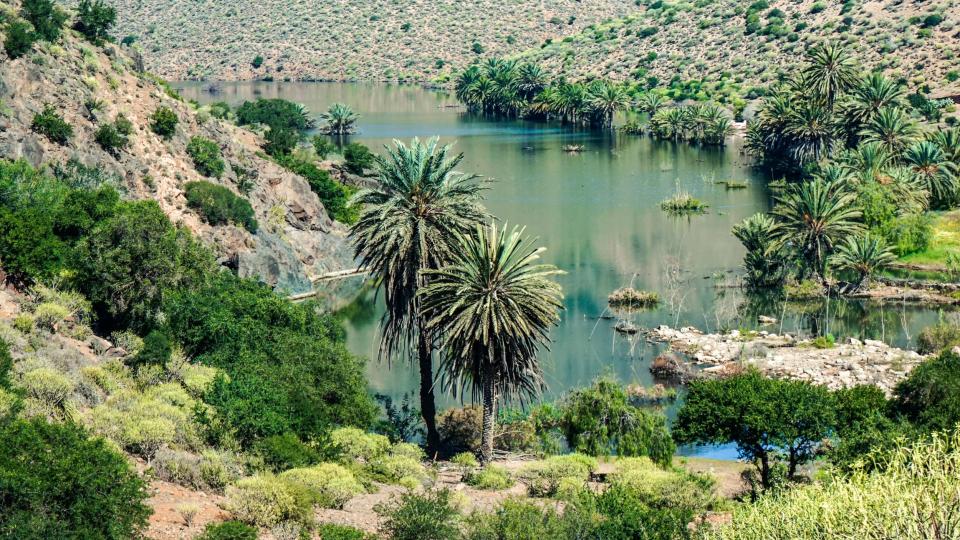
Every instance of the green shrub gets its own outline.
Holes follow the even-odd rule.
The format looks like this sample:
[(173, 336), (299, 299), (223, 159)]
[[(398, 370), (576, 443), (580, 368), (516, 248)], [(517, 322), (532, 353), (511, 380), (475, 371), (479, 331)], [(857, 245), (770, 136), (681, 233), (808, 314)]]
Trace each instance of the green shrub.
[(188, 206), (198, 211), (207, 222), (213, 225), (220, 225), (232, 222), (242, 226), (251, 232), (256, 232), (258, 225), (251, 205), (247, 200), (234, 194), (228, 188), (205, 181), (195, 181), (186, 183), (185, 192)]
[(288, 155), (298, 146), (300, 139), (299, 133), (291, 129), (279, 128), (272, 128), (265, 134), (265, 140), (264, 151), (271, 156), (277, 157)]
[(210, 491), (221, 493), (230, 484), (241, 478), (246, 472), (245, 464), (238, 455), (228, 451), (206, 450), (199, 454), (165, 448), (162, 448), (155, 453), (151, 462), (152, 470), (160, 479), (199, 490)]
[(241, 522), (232, 520), (219, 523), (211, 523), (207, 524), (203, 532), (197, 538), (197, 540), (257, 540), (258, 532), (255, 528)]
[(143, 344), (139, 351), (130, 358), (129, 362), (133, 365), (141, 366), (146, 365), (164, 366), (171, 357), (172, 353), (172, 346), (169, 338), (164, 332), (157, 330), (152, 330), (143, 340)]
[(245, 102), (235, 110), (238, 125), (248, 125), (261, 124), (269, 126), (271, 129), (288, 130), (298, 133), (305, 131), (313, 127), (314, 123), (307, 110), (302, 105), (278, 98), (270, 99), (264, 99), (260, 98), (253, 102)]
[(321, 540), (370, 540), (374, 537), (358, 529), (342, 525), (332, 524), (322, 524), (317, 528)]
[(129, 142), (129, 137), (132, 133), (133, 129), (132, 123), (121, 113), (112, 124), (103, 124), (95, 131), (94, 138), (97, 143), (106, 151), (115, 156), (120, 149), (125, 148)]
[(333, 153), (336, 147), (329, 139), (326, 135), (316, 135), (311, 140), (312, 145), (317, 155), (320, 160), (326, 160), (329, 154)]
[(311, 447), (301, 442), (294, 433), (286, 433), (281, 435), (274, 435), (257, 441), (253, 450), (263, 459), (265, 464), (273, 470), (277, 472), (289, 469), (312, 465), (320, 461), (320, 454)]
[(955, 346), (960, 345), (960, 325), (941, 320), (935, 325), (924, 328), (917, 336), (917, 342), (918, 352), (925, 354), (939, 353)]
[(306, 179), (311, 189), (318, 197), (330, 216), (338, 221), (345, 223), (351, 223), (357, 219), (357, 210), (347, 205), (352, 191), (347, 187), (334, 181), (328, 172), (309, 162), (301, 160), (293, 156), (282, 156), (277, 160), (280, 165)]
[(255, 56), (251, 63), (252, 67), (255, 69), (259, 69), (262, 65), (264, 61), (264, 58), (260, 55), (256, 55), (258, 56)]
[(288, 483), (297, 484), (303, 487), (310, 493), (313, 503), (325, 508), (340, 508), (353, 497), (364, 492), (363, 486), (357, 481), (349, 470), (339, 465), (328, 463), (324, 463), (313, 467), (291, 469), (281, 474), (280, 478)]
[(176, 132), (176, 128), (179, 121), (177, 114), (171, 109), (164, 106), (159, 106), (150, 117), (151, 122), (150, 127), (153, 132), (165, 139), (170, 139)]
[(312, 510), (309, 494), (274, 476), (263, 475), (241, 479), (226, 489), (226, 499), (224, 505), (239, 521), (262, 527), (270, 527), (286, 521), (308, 522)]
[(382, 531), (393, 540), (451, 540), (459, 537), (459, 514), (453, 503), (451, 491), (444, 489), (421, 493), (407, 492), (400, 495), (398, 499), (388, 504), (378, 505), (375, 509), (383, 518)]
[(506, 469), (495, 465), (490, 464), (478, 470), (469, 472), (465, 477), (464, 481), (469, 485), (478, 489), (485, 490), (502, 490), (511, 487), (514, 483)]
[(36, 35), (31, 32), (32, 27), (24, 21), (17, 20), (8, 24), (6, 30), (6, 36), (4, 42), (4, 48), (7, 55), (10, 59), (16, 59), (21, 57), (31, 50), (32, 46), (36, 39)]
[(58, 325), (70, 317), (71, 313), (66, 307), (55, 303), (45, 302), (38, 305), (35, 309), (33, 315), (34, 321), (37, 326), (54, 333), (57, 329)]
[(55, 409), (62, 408), (75, 387), (75, 383), (59, 371), (51, 368), (37, 368), (23, 374), (20, 381), (20, 385), (24, 390), (27, 396), (40, 402), (46, 406)]
[(358, 428), (345, 427), (333, 430), (329, 437), (329, 448), (333, 457), (343, 463), (352, 463), (356, 462), (369, 463), (386, 455), (390, 445), (389, 439), (382, 435), (367, 432)]
[(109, 38), (109, 32), (116, 21), (116, 9), (106, 4), (101, 0), (80, 0), (77, 10), (77, 16), (74, 28), (93, 43), (99, 45)]
[(9, 343), (0, 338), (0, 389), (9, 389), (11, 384), (10, 373), (13, 367), (13, 359), (10, 353)]
[(73, 135), (73, 129), (56, 111), (50, 104), (44, 106), (43, 111), (35, 115), (32, 122), (31, 127), (33, 131), (46, 137), (52, 142), (65, 146)]
[(7, 538), (83, 538), (124, 539), (138, 537), (152, 511), (144, 503), (147, 497), (146, 486), (123, 456), (108, 447), (102, 439), (89, 438), (83, 429), (70, 423), (60, 424), (36, 419), (30, 422), (19, 420), (0, 423), (0, 536)]
[(41, 39), (51, 42), (55, 42), (59, 40), (64, 25), (68, 18), (67, 13), (57, 7), (52, 0), (23, 0), (21, 7), (21, 15), (32, 24), (35, 31)]
[(689, 537), (688, 524), (694, 520), (694, 512), (688, 508), (680, 507), (657, 508), (650, 506), (642, 495), (623, 485), (615, 485), (598, 495), (586, 494), (582, 495), (583, 502), (578, 503), (593, 509), (603, 517), (593, 530), (594, 537), (615, 540), (627, 540), (635, 538), (644, 538), (662, 540), (670, 540)]
[(190, 140), (186, 150), (192, 159), (197, 171), (206, 176), (219, 178), (225, 172), (225, 164), (221, 156), (221, 152), (219, 147), (214, 141), (198, 136), (194, 136)]
[(893, 404), (896, 411), (915, 424), (928, 431), (953, 429), (960, 420), (960, 355), (948, 351), (924, 362), (913, 369), (907, 378), (897, 385)]
[(375, 161), (374, 156), (366, 146), (360, 143), (350, 143), (344, 148), (343, 153), (347, 170), (355, 174), (363, 174), (365, 169), (371, 168)]
[(689, 473), (681, 469), (665, 469), (655, 464), (646, 457), (640, 458), (622, 458), (617, 460), (615, 472), (609, 477), (610, 485), (623, 487), (631, 491), (650, 507), (659, 508), (681, 508), (699, 511), (709, 509), (716, 498), (714, 491), (715, 483), (711, 477)]
[(474, 453), (470, 452), (460, 452), (452, 457), (450, 462), (464, 468), (474, 468), (479, 466), (479, 463)]
[(575, 512), (570, 509), (562, 515), (552, 508), (539, 505), (533, 501), (511, 498), (503, 501), (493, 513), (474, 512), (467, 520), (465, 540), (534, 540), (584, 538), (591, 538), (589, 528), (571, 527)]
[(402, 455), (389, 455), (376, 458), (369, 462), (367, 469), (375, 479), (389, 483), (398, 483), (402, 485), (418, 485), (428, 478), (427, 471), (419, 459)]
[(554, 456), (542, 461), (534, 462), (521, 468), (517, 476), (527, 487), (529, 494), (536, 497), (550, 497), (561, 494), (561, 487), (568, 487), (574, 484), (579, 487), (583, 487), (597, 466), (596, 459), (579, 454), (571, 454), (562, 456)]

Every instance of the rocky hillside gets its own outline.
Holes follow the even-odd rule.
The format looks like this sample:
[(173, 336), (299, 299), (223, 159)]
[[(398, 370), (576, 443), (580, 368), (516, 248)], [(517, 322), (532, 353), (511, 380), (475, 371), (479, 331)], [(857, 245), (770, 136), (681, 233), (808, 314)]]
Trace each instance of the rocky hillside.
[(746, 87), (773, 82), (813, 44), (827, 40), (847, 42), (866, 65), (908, 78), (913, 85), (929, 84), (932, 89), (955, 86), (960, 72), (960, 5), (954, 0), (928, 2), (895, 0), (830, 2), (816, 1), (759, 0), (752, 3), (733, 0), (707, 0), (685, 1), (642, 0), (635, 14), (589, 28), (580, 33), (519, 55), (525, 59), (537, 62), (553, 74), (574, 78), (605, 77), (621, 80), (655, 77), (663, 84), (678, 76), (683, 81), (703, 79), (714, 82), (725, 76)]
[[(463, 2), (454, 0), (398, 2), (383, 0), (308, 2), (304, 0), (271, 0), (239, 4), (227, 1), (117, 0), (119, 36), (135, 35), (143, 49), (149, 69), (172, 80), (205, 78), (219, 80), (250, 79), (269, 77), (316, 80), (389, 80), (430, 81), (442, 78), (454, 68), (462, 67), (484, 54), (503, 55), (539, 46), (547, 39), (557, 40), (606, 19), (628, 15), (637, 9), (632, 0), (482, 0)], [(258, 67), (253, 60), (263, 57)]]
[[(332, 221), (307, 182), (263, 157), (258, 135), (200, 113), (146, 73), (140, 72), (128, 49), (108, 44), (103, 50), (85, 42), (69, 31), (57, 45), (39, 41), (24, 57), (0, 62), (0, 158), (25, 159), (34, 165), (52, 165), (74, 160), (116, 176), (118, 187), (130, 198), (155, 199), (173, 222), (181, 222), (213, 247), (223, 264), (236, 268), (241, 276), (255, 276), (272, 285), (295, 293), (310, 289), (309, 277), (353, 264), (344, 242), (345, 228)], [(184, 185), (199, 179), (221, 184), (249, 199), (260, 226), (254, 234), (234, 225), (211, 226), (185, 204)], [(201, 176), (187, 152), (187, 144), (194, 135), (213, 140), (220, 149), (226, 166), (220, 178)], [(133, 131), (127, 146), (109, 154), (93, 139), (98, 126), (115, 121), (121, 114), (133, 123)], [(34, 118), (48, 105), (73, 128), (73, 136), (63, 145), (32, 130)], [(150, 130), (151, 116), (161, 105), (174, 110), (179, 120), (174, 135), (166, 140)]]

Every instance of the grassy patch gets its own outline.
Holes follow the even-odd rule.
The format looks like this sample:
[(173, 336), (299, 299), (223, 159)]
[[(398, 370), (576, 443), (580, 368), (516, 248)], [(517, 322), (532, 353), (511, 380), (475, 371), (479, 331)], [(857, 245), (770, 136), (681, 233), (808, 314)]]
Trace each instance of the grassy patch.
[(929, 247), (925, 250), (899, 258), (900, 263), (946, 266), (947, 257), (951, 254), (960, 254), (960, 210), (952, 210), (954, 211), (936, 213), (933, 228), (934, 232)]
[(683, 192), (661, 202), (660, 206), (662, 210), (672, 213), (704, 213), (709, 205), (687, 193)]

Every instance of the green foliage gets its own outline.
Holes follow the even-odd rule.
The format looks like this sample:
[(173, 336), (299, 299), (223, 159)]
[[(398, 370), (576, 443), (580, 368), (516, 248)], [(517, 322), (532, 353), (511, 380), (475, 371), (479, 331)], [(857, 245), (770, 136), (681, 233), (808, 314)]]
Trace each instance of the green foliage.
[(246, 474), (246, 462), (242, 457), (232, 452), (208, 449), (199, 454), (166, 448), (161, 448), (153, 456), (150, 467), (157, 478), (199, 490), (223, 493), (226, 486), (238, 480)]
[(568, 496), (578, 491), (584, 487), (591, 474), (597, 467), (597, 462), (595, 458), (578, 454), (571, 454), (560, 456), (555, 456), (526, 465), (517, 474), (518, 478), (525, 483), (531, 496), (543, 497)]
[(316, 450), (300, 441), (298, 437), (292, 433), (266, 437), (256, 442), (254, 446), (254, 452), (261, 457), (266, 465), (276, 472), (312, 465), (320, 461), (320, 454)]
[(262, 124), (278, 130), (289, 130), (299, 134), (313, 127), (314, 123), (305, 107), (299, 104), (282, 99), (261, 99), (251, 102), (244, 102), (236, 111), (237, 124), (242, 125), (249, 125)]
[(336, 464), (324, 463), (313, 467), (291, 469), (281, 474), (280, 478), (287, 483), (301, 485), (310, 495), (312, 503), (325, 508), (340, 508), (354, 496), (364, 492), (363, 487), (348, 469)]
[(51, 42), (55, 42), (59, 40), (64, 25), (68, 18), (67, 13), (57, 7), (52, 0), (23, 0), (21, 7), (21, 16), (32, 24), (37, 35), (41, 39)]
[(132, 132), (132, 124), (121, 113), (114, 122), (100, 125), (94, 134), (94, 139), (104, 150), (113, 155), (116, 156), (119, 150), (125, 148), (129, 142), (129, 137)]
[(305, 178), (309, 184), (311, 189), (318, 197), (331, 217), (341, 222), (352, 223), (357, 219), (357, 210), (348, 204), (351, 192), (348, 187), (333, 180), (328, 172), (307, 161), (298, 158), (292, 155), (277, 157), (277, 162), (292, 172)]
[(913, 369), (905, 380), (901, 381), (896, 387), (893, 405), (895, 410), (922, 429), (929, 431), (953, 429), (960, 420), (960, 356), (952, 352), (944, 352), (940, 356), (926, 361)]
[(317, 529), (322, 540), (371, 540), (373, 537), (361, 530), (352, 527), (341, 525), (326, 523), (328, 524), (321, 524)]
[(576, 451), (597, 456), (616, 454), (622, 456), (647, 456), (659, 464), (669, 464), (675, 449), (663, 417), (631, 405), (621, 385), (611, 378), (599, 378), (591, 387), (572, 392), (561, 405), (562, 416), (560, 424), (569, 445)]
[(94, 44), (99, 45), (109, 38), (109, 32), (116, 22), (116, 11), (114, 7), (108, 5), (102, 0), (80, 0), (77, 9), (77, 18), (73, 28), (78, 31)]
[(179, 121), (177, 114), (171, 109), (164, 106), (159, 106), (150, 117), (150, 126), (152, 131), (163, 138), (169, 140), (175, 134), (177, 125)]
[(150, 510), (144, 503), (147, 497), (146, 485), (128, 463), (125, 457), (108, 447), (102, 439), (89, 437), (84, 430), (72, 424), (51, 424), (41, 419), (30, 421), (14, 420), (0, 423), (0, 536), (12, 538), (88, 538), (125, 539), (137, 536), (146, 525)]
[(195, 136), (191, 138), (187, 147), (187, 152), (191, 157), (198, 172), (206, 176), (215, 177), (219, 178), (224, 173), (225, 165), (221, 155), (220, 147), (213, 141), (199, 136)]
[(197, 540), (257, 540), (258, 533), (257, 529), (239, 521), (230, 520), (218, 523), (208, 523), (201, 535), (197, 537)]
[(918, 352), (923, 354), (939, 353), (955, 346), (960, 345), (960, 325), (943, 320), (939, 320), (937, 324), (925, 328), (917, 335), (917, 342)]
[(340, 136), (352, 133), (354, 132), (354, 126), (359, 117), (349, 106), (339, 103), (334, 103), (321, 116), (327, 124), (322, 128), (327, 134)]
[(13, 360), (7, 342), (0, 339), (0, 389), (10, 389), (10, 372), (13, 367)]
[(179, 337), (185, 352), (197, 362), (223, 369), (227, 376), (217, 378), (205, 396), (205, 401), (216, 407), (219, 415), (234, 429), (237, 439), (246, 446), (263, 437), (293, 433), (305, 440), (320, 436), (335, 425), (368, 426), (374, 418), (375, 408), (366, 391), (362, 362), (346, 350), (343, 330), (333, 317), (316, 313), (310, 304), (294, 305), (262, 284), (221, 273), (194, 291), (181, 290), (168, 296), (164, 309), (171, 334)]
[(385, 518), (381, 529), (393, 540), (453, 540), (459, 536), (458, 524), (460, 516), (452, 501), (452, 494), (448, 489), (421, 492), (406, 492), (400, 495), (398, 499), (388, 504), (377, 506), (376, 511)]
[(503, 501), (493, 513), (476, 512), (467, 519), (467, 532), (464, 536), (466, 540), (525, 540), (566, 539), (571, 538), (571, 529), (566, 518), (574, 512), (562, 515), (550, 508), (544, 508), (531, 501), (512, 498)]
[(268, 154), (274, 157), (284, 156), (291, 153), (299, 144), (300, 137), (298, 133), (294, 130), (277, 127), (272, 127), (267, 132), (265, 136), (266, 143), (263, 148)]
[(312, 145), (317, 155), (320, 160), (326, 160), (329, 154), (333, 153), (336, 148), (332, 141), (330, 141), (328, 137), (321, 135), (316, 135), (311, 140)]
[(4, 48), (8, 57), (12, 60), (22, 57), (31, 50), (33, 43), (37, 39), (35, 34), (31, 32), (32, 27), (26, 22), (20, 20), (16, 20), (9, 23), (6, 28), (6, 36), (4, 42)]
[(331, 432), (329, 436), (329, 451), (334, 458), (345, 464), (358, 463), (370, 463), (386, 454), (390, 446), (390, 440), (385, 436), (372, 433), (368, 433), (361, 429), (355, 428), (339, 428)]
[(364, 170), (372, 167), (375, 160), (374, 155), (370, 152), (369, 148), (362, 144), (354, 142), (344, 146), (343, 153), (347, 170), (355, 174), (363, 174)]
[(188, 206), (198, 211), (207, 223), (214, 225), (234, 223), (242, 226), (252, 233), (257, 232), (258, 224), (254, 216), (253, 208), (247, 200), (236, 195), (226, 187), (204, 181), (188, 182), (185, 186), (185, 194)]
[(712, 444), (735, 443), (741, 456), (757, 465), (763, 487), (768, 489), (773, 484), (772, 467), (781, 455), (785, 455), (788, 477), (793, 477), (798, 466), (812, 459), (819, 442), (828, 436), (835, 423), (835, 415), (830, 395), (825, 388), (798, 381), (791, 381), (767, 378), (754, 369), (745, 373), (721, 380), (695, 380), (690, 385), (688, 395), (678, 415), (672, 436), (680, 444)]
[(157, 330), (153, 330), (144, 338), (142, 347), (130, 360), (133, 364), (139, 366), (150, 365), (163, 366), (169, 361), (172, 353), (172, 345), (169, 338), (164, 332)]
[(778, 236), (778, 226), (775, 220), (764, 214), (756, 214), (733, 226), (733, 233), (743, 245), (746, 250), (743, 263), (746, 273), (746, 281), (751, 288), (758, 289), (778, 287), (783, 285), (786, 280), (788, 273), (787, 257), (783, 244)]
[(73, 127), (60, 116), (52, 105), (46, 104), (42, 112), (35, 115), (32, 121), (31, 128), (34, 132), (44, 135), (49, 141), (65, 146), (73, 135)]
[(513, 482), (507, 470), (496, 465), (490, 464), (476, 471), (472, 471), (465, 476), (464, 481), (469, 485), (478, 489), (485, 490), (501, 490), (506, 489), (512, 486)]
[(310, 494), (305, 490), (271, 475), (263, 475), (242, 479), (227, 488), (224, 505), (236, 518), (242, 522), (261, 527), (271, 527), (287, 521), (306, 523), (310, 521), (312, 507)]

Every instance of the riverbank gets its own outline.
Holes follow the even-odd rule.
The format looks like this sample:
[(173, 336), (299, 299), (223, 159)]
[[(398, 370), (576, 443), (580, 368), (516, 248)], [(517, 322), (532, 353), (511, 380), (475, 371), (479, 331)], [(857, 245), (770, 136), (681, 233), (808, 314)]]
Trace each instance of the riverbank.
[(688, 363), (706, 367), (700, 372), (707, 376), (720, 376), (726, 373), (738, 371), (747, 366), (753, 366), (769, 376), (809, 381), (833, 389), (869, 384), (878, 386), (888, 394), (912, 369), (927, 357), (916, 352), (889, 346), (880, 341), (849, 338), (842, 343), (832, 344), (826, 340), (799, 339), (789, 334), (777, 334), (764, 331), (742, 334), (736, 330), (723, 334), (706, 334), (693, 327), (672, 328), (662, 325), (647, 331), (647, 340), (668, 344), (671, 350), (681, 354)]

